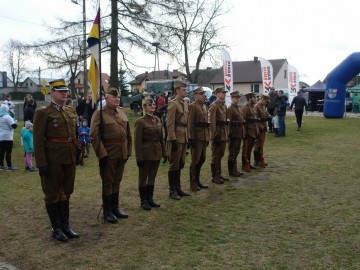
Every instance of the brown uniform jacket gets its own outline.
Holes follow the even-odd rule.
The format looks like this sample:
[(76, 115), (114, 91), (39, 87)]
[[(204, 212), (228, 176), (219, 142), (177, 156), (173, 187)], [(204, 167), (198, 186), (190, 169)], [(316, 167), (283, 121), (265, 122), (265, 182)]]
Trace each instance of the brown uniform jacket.
[(95, 152), (99, 160), (106, 156), (110, 159), (127, 159), (131, 155), (132, 147), (132, 141), (130, 129), (128, 119), (124, 109), (121, 107), (116, 107), (116, 109), (113, 109), (107, 106), (105, 106), (102, 112), (103, 122), (103, 140), (100, 139), (99, 129), (100, 125), (100, 110), (96, 110), (92, 116), (90, 132), (90, 136), (92, 145)]
[(237, 139), (243, 138), (245, 137), (245, 133), (244, 120), (241, 112), (239, 106), (235, 104), (231, 104), (227, 111), (228, 120), (230, 121), (229, 126), (229, 134), (232, 138)]
[(192, 139), (203, 141), (209, 141), (209, 135), (210, 137), (209, 131), (208, 110), (206, 105), (201, 102), (197, 101), (195, 101), (189, 105), (188, 128), (189, 138)]
[[(33, 135), (34, 151), (36, 163), (38, 167), (42, 167), (48, 165), (48, 163), (67, 164), (75, 164), (76, 160), (76, 150), (74, 141), (76, 138), (77, 123), (76, 125), (77, 116), (75, 111), (72, 107), (66, 106), (59, 106), (53, 103), (51, 103), (48, 107), (37, 110), (34, 117)], [(52, 142), (50, 138), (55, 138), (52, 140), (69, 140), (69, 142)]]
[(259, 119), (258, 128), (259, 126), (259, 131), (267, 131), (267, 122), (269, 117), (271, 117), (271, 115), (267, 112), (266, 107), (257, 103), (254, 108), (256, 109), (257, 116)]
[(216, 101), (212, 103), (209, 110), (210, 126), (210, 139), (213, 140), (215, 136), (220, 136), (221, 141), (226, 141), (228, 138), (227, 114), (227, 109), (225, 105), (222, 101), (217, 101), (216, 99)]
[(153, 116), (146, 114), (137, 120), (135, 124), (134, 137), (134, 144), (135, 150), (136, 160), (160, 160), (161, 158), (166, 156), (162, 130), (162, 125), (160, 120), (157, 116)]
[(168, 105), (167, 117), (166, 122), (168, 135), (166, 140), (170, 141), (175, 140), (179, 143), (187, 143), (188, 139), (187, 124), (188, 115), (189, 111), (188, 107), (188, 103), (183, 100), (179, 99), (176, 96)]
[(257, 137), (259, 132), (258, 127), (258, 117), (255, 109), (254, 106), (248, 103), (240, 109), (243, 115), (244, 120), (246, 121), (246, 126), (245, 124), (246, 130), (246, 136), (251, 136), (249, 137), (255, 138)]

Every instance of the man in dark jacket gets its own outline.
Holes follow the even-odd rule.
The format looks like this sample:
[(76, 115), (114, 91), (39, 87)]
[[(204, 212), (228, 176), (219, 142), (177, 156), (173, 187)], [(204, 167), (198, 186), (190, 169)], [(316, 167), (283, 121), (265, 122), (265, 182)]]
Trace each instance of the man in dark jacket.
[(76, 111), (78, 115), (80, 120), (86, 119), (88, 122), (90, 127), (91, 118), (96, 108), (93, 106), (92, 101), (92, 94), (93, 93), (89, 92), (86, 97), (85, 100), (81, 101), (76, 108)]
[(279, 90), (278, 93), (277, 112), (278, 119), (279, 123), (279, 131), (277, 135), (275, 136), (280, 137), (285, 137), (285, 128), (286, 130), (285, 124), (285, 120), (287, 104), (287, 98), (284, 94), (282, 90)]
[(292, 111), (294, 104), (295, 106), (295, 113), (297, 125), (297, 131), (300, 131), (302, 122), (302, 118), (304, 110), (304, 107), (307, 115), (307, 106), (306, 99), (301, 95), (301, 91), (297, 91), (297, 96), (292, 100), (290, 108)]

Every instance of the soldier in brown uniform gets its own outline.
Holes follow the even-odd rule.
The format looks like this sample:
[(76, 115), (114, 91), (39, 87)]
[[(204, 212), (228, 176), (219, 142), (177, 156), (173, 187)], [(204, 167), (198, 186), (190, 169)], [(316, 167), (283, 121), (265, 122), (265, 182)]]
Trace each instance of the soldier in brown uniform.
[(103, 200), (104, 220), (111, 223), (116, 223), (118, 218), (128, 218), (127, 214), (120, 211), (119, 204), (119, 194), (120, 184), (123, 175), (125, 164), (131, 154), (132, 146), (132, 139), (128, 119), (124, 108), (118, 106), (120, 99), (117, 88), (111, 88), (105, 96), (106, 104), (102, 111), (96, 110), (92, 117), (90, 135), (92, 146), (99, 160), (100, 172), (103, 184), (102, 196)]
[(160, 207), (160, 205), (153, 201), (153, 197), (155, 178), (157, 173), (161, 158), (166, 159), (165, 145), (163, 139), (162, 124), (159, 118), (154, 115), (155, 109), (155, 104), (151, 98), (143, 103), (143, 107), (145, 112), (145, 115), (137, 120), (135, 124), (134, 136), (135, 152), (137, 164), (139, 168), (139, 174), (138, 183), (141, 202), (141, 207), (145, 210), (151, 210), (151, 207)]
[(207, 107), (204, 103), (205, 97), (203, 88), (199, 87), (193, 91), (194, 93), (195, 101), (189, 105), (188, 130), (189, 136), (189, 143), (191, 148), (191, 152), (190, 179), (190, 189), (193, 191), (197, 191), (203, 188), (208, 188), (208, 186), (201, 183), (200, 178), (200, 174), (201, 168), (204, 163), (206, 159), (206, 149), (209, 143), (209, 130), (208, 111)]
[(263, 94), (262, 93), (261, 98), (255, 106), (256, 112), (257, 112), (257, 116), (259, 119), (258, 128), (259, 126), (259, 133), (257, 138), (255, 142), (254, 151), (254, 166), (259, 166), (263, 168), (265, 168), (267, 164), (265, 164), (263, 153), (264, 144), (265, 140), (265, 135), (267, 131), (267, 123), (270, 118), (271, 120), (271, 115), (267, 112), (266, 107), (269, 101), (269, 96)]
[(186, 83), (177, 80), (174, 84), (174, 89), (176, 93), (175, 97), (168, 105), (167, 117), (166, 122), (168, 135), (167, 138), (167, 151), (169, 163), (168, 179), (170, 190), (169, 197), (176, 200), (180, 200), (182, 196), (189, 196), (191, 195), (181, 190), (180, 179), (181, 169), (183, 169), (185, 165), (186, 149), (188, 139), (187, 122), (189, 110), (188, 107), (188, 103), (183, 100), (187, 96), (186, 87)]
[(240, 109), (243, 115), (243, 118), (246, 122), (245, 128), (246, 132), (245, 138), (243, 143), (242, 154), (242, 163), (243, 169), (247, 172), (251, 172), (251, 169), (256, 169), (250, 165), (251, 152), (254, 146), (255, 140), (258, 135), (258, 117), (254, 106), (256, 103), (256, 96), (253, 92), (246, 95), (248, 103)]
[(212, 181), (216, 184), (222, 184), (229, 179), (227, 179), (221, 175), (221, 160), (225, 153), (226, 143), (228, 139), (227, 112), (227, 108), (224, 103), (227, 91), (222, 87), (218, 87), (213, 93), (217, 97), (215, 101), (211, 104), (209, 111), (210, 125), (210, 138), (212, 141), (212, 154), (211, 165)]
[(33, 126), (33, 137), (35, 158), (39, 171), (43, 191), (45, 195), (45, 205), (52, 227), (52, 236), (57, 240), (66, 242), (70, 238), (78, 238), (79, 234), (73, 231), (69, 225), (69, 202), (70, 196), (73, 192), (75, 176), (78, 141), (76, 138), (76, 132), (77, 128), (76, 121), (77, 116), (75, 111), (72, 107), (64, 106), (67, 96), (69, 90), (63, 80), (49, 82), (51, 89), (51, 103), (48, 107), (38, 110), (35, 114)]
[(230, 94), (231, 96), (231, 104), (227, 111), (227, 114), (229, 122), (229, 136), (228, 159), (228, 167), (229, 175), (236, 177), (242, 176), (242, 173), (237, 170), (237, 158), (240, 152), (241, 140), (245, 137), (244, 131), (245, 131), (243, 126), (244, 122), (242, 115), (239, 108), (239, 101), (241, 96), (238, 91), (235, 91)]

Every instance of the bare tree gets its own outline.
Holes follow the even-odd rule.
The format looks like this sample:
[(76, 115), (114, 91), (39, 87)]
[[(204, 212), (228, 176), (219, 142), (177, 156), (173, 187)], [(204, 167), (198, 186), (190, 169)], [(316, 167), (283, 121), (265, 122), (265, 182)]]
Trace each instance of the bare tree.
[[(222, 28), (216, 24), (216, 19), (226, 13), (223, 9), (224, 0), (185, 0), (181, 1), (175, 0), (167, 0), (163, 1), (157, 0), (153, 0), (160, 8), (160, 12), (161, 16), (157, 16), (158, 22), (164, 22), (163, 25), (158, 24), (158, 34), (163, 44), (162, 49), (174, 57), (180, 66), (184, 68), (188, 78), (191, 82), (196, 83), (198, 79), (198, 73), (201, 63), (207, 55), (212, 61), (214, 53), (218, 54), (218, 50), (227, 46), (222, 44), (219, 40), (219, 35)], [(191, 77), (191, 69), (194, 69), (193, 77)], [(163, 3), (160, 6), (159, 2)]]
[(26, 66), (26, 61), (28, 57), (28, 49), (25, 44), (20, 41), (10, 39), (5, 46), (3, 50), (5, 65), (10, 69), (10, 73), (12, 80), (14, 84), (14, 91), (15, 93), (20, 82), (23, 78), (23, 76), (28, 70)]
[(75, 79), (76, 75), (81, 68), (81, 64), (84, 58), (83, 53), (83, 39), (82, 34), (77, 33), (79, 27), (67, 25), (67, 22), (61, 22), (61, 26), (58, 28), (53, 28), (49, 27), (49, 30), (54, 38), (50, 41), (38, 41), (28, 47), (34, 50), (35, 54), (42, 58), (48, 64), (48, 69), (58, 70), (63, 70), (70, 79), (71, 96), (75, 98)]

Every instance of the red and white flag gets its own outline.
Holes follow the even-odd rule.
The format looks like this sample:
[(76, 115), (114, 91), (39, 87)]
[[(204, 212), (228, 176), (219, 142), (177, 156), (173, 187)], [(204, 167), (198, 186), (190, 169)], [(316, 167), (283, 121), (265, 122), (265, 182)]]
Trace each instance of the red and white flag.
[(234, 90), (233, 85), (233, 68), (232, 61), (228, 52), (224, 49), (222, 49), (223, 68), (224, 78), (224, 85), (225, 89), (229, 92), (227, 92), (225, 101), (228, 106), (231, 102), (230, 93)]
[(260, 93), (263, 94), (268, 94), (270, 90), (270, 87), (273, 87), (273, 68), (271, 63), (267, 60), (259, 57), (260, 62), (261, 66), (261, 70), (263, 86)]

